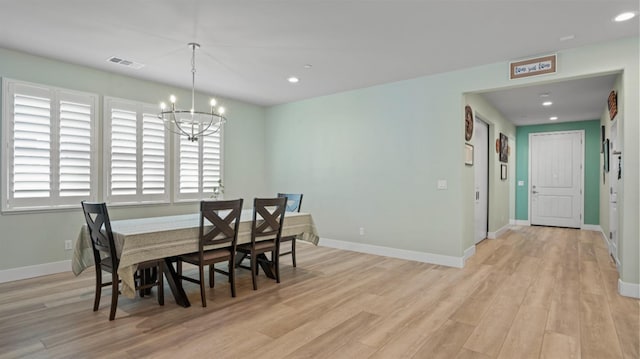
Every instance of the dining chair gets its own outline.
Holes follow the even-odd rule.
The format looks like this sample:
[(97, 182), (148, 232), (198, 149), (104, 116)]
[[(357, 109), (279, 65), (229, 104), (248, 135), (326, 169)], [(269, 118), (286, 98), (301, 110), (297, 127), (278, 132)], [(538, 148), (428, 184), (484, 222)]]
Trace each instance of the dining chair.
[[(96, 287), (93, 310), (97, 311), (99, 308), (102, 287), (112, 286), (110, 315), (109, 320), (114, 320), (116, 312), (119, 294), (119, 277), (117, 273), (119, 262), (108, 212), (106, 204), (102, 203), (82, 201), (81, 203), (91, 240), (96, 273)], [(140, 276), (136, 277), (136, 290), (145, 290), (156, 286), (158, 287), (157, 294), (159, 304), (164, 306), (163, 275), (163, 259), (148, 261), (138, 263), (137, 268), (138, 272), (143, 272), (149, 269), (155, 268), (157, 273), (156, 279), (152, 281), (148, 277)], [(111, 274), (111, 282), (103, 283), (102, 270)]]
[[(258, 261), (267, 268), (273, 268), (273, 274), (277, 283), (280, 283), (279, 262), (279, 246), (281, 237), (282, 227), (286, 203), (286, 197), (279, 197), (275, 198), (254, 198), (253, 217), (251, 229), (251, 242), (249, 243), (238, 245), (237, 251), (249, 255), (251, 263), (250, 269), (252, 274), (253, 289), (257, 290)], [(271, 252), (271, 260), (269, 261), (264, 253)]]
[[(214, 271), (223, 274), (229, 277), (232, 298), (236, 296), (235, 279), (235, 259), (238, 231), (242, 209), (243, 199), (236, 200), (214, 201), (200, 201), (199, 252), (177, 256), (177, 271), (180, 279), (200, 285), (202, 306), (206, 308), (206, 295), (204, 285), (204, 267), (209, 266), (209, 287), (214, 288)], [(199, 267), (199, 280), (182, 275), (182, 261)], [(228, 262), (228, 270), (226, 271), (215, 267), (215, 263)], [(216, 248), (207, 249), (213, 246)]]
[[(286, 212), (300, 212), (303, 194), (278, 193), (278, 197), (287, 197)], [(278, 255), (282, 256), (290, 254), (292, 255), (292, 261), (293, 267), (296, 267), (296, 236), (286, 236), (281, 238), (281, 243), (286, 242), (291, 242), (291, 250), (286, 252), (282, 252)]]

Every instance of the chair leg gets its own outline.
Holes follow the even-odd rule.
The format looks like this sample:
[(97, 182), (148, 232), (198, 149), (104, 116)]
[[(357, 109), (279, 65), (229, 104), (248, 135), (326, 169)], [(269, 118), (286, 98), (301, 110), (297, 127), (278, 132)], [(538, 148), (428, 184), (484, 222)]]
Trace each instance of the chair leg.
[(276, 280), (277, 283), (280, 283), (279, 263), (279, 255), (276, 250), (275, 252), (272, 252), (273, 261), (274, 269)]
[(253, 289), (256, 290), (257, 290), (257, 277), (256, 279), (258, 269), (257, 266), (257, 256), (252, 251), (251, 258), (251, 269), (252, 277)]
[(176, 263), (176, 271), (179, 276), (183, 275), (182, 274), (182, 261), (178, 259)]
[(214, 268), (215, 270), (214, 264), (210, 264), (209, 267), (209, 286), (210, 288), (214, 288), (214, 279), (215, 273)]
[(294, 237), (291, 242), (291, 246), (292, 258), (293, 267), (296, 267), (296, 240)]
[(204, 282), (204, 268), (202, 264), (200, 264), (199, 267), (200, 283), (199, 281), (200, 286), (201, 298), (203, 307), (206, 307), (206, 298)]
[(111, 307), (110, 311), (109, 320), (111, 321), (115, 319), (115, 316), (117, 307), (119, 292), (119, 281), (117, 273), (112, 273), (112, 294)]
[(229, 267), (228, 271), (229, 275), (229, 281), (231, 289), (231, 293), (232, 297), (236, 297), (235, 278), (235, 269), (234, 262), (235, 258), (232, 256), (229, 262)]
[[(137, 270), (139, 282), (137, 285), (142, 286), (149, 282), (147, 269), (142, 269), (144, 270)], [(145, 295), (145, 290), (140, 288), (139, 293), (140, 297), (144, 297)]]
[(101, 296), (102, 282), (102, 271), (100, 265), (96, 265), (96, 287), (95, 294), (93, 311), (97, 311), (99, 309), (99, 305)]
[(157, 282), (158, 280), (158, 293), (157, 293), (159, 305), (163, 306), (164, 304), (164, 291), (163, 270), (163, 265), (162, 261), (160, 261), (158, 267)]

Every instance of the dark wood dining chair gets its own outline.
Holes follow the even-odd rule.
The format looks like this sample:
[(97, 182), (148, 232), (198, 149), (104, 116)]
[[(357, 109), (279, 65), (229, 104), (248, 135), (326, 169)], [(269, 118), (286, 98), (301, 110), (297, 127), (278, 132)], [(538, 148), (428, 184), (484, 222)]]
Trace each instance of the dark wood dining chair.
[[(303, 194), (278, 193), (278, 197), (287, 197), (286, 212), (300, 212)], [(296, 267), (296, 236), (286, 236), (281, 238), (281, 243), (286, 242), (291, 242), (291, 247), (290, 251), (284, 252), (280, 252), (280, 256), (291, 254), (293, 267)]]
[[(199, 251), (194, 253), (183, 255), (177, 257), (177, 271), (180, 279), (201, 285), (200, 287), (202, 306), (206, 308), (206, 295), (204, 285), (204, 267), (209, 266), (209, 287), (214, 288), (214, 272), (222, 273), (229, 277), (232, 298), (236, 296), (235, 281), (235, 259), (238, 231), (242, 209), (243, 199), (237, 200), (213, 201), (201, 201), (200, 208)], [(182, 261), (199, 267), (199, 280), (182, 275)], [(226, 271), (215, 267), (215, 263), (224, 262), (228, 262), (228, 270)], [(213, 249), (206, 249), (212, 246), (217, 246)]]
[[(83, 201), (81, 202), (91, 241), (94, 258), (96, 274), (96, 287), (93, 311), (97, 311), (99, 308), (102, 287), (112, 286), (111, 304), (109, 320), (114, 320), (116, 312), (119, 294), (119, 285), (120, 281), (117, 273), (119, 265), (119, 259), (117, 255), (113, 234), (106, 204), (102, 203), (90, 202)], [(157, 277), (154, 281), (150, 281), (148, 275), (144, 281), (143, 277), (137, 276), (135, 289), (143, 291), (158, 286), (157, 295), (159, 304), (164, 306), (163, 275), (163, 259), (157, 260), (142, 262), (137, 265), (137, 269), (139, 273), (155, 268), (157, 273)], [(111, 274), (111, 282), (103, 283), (102, 270)]]
[[(237, 251), (249, 255), (251, 263), (250, 269), (252, 274), (253, 289), (257, 291), (257, 286), (258, 262), (260, 261), (266, 275), (270, 275), (265, 268), (272, 268), (276, 282), (280, 284), (279, 261), (279, 246), (281, 237), (282, 227), (286, 203), (286, 198), (282, 197), (276, 198), (255, 198), (254, 200), (252, 225), (251, 230), (251, 242), (249, 243), (238, 245)], [(271, 252), (271, 260), (269, 261), (264, 253)]]

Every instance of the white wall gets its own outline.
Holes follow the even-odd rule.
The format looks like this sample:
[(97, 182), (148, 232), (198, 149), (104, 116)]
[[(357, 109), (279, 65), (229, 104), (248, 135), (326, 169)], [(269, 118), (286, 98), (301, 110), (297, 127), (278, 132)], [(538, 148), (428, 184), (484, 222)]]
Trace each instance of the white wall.
[[(0, 49), (0, 76), (20, 80), (151, 103), (165, 102), (170, 92), (181, 98), (190, 98), (190, 91), (152, 82), (140, 80), (4, 49)], [(14, 214), (0, 214), (0, 270), (61, 261), (71, 258), (71, 251), (64, 251), (64, 240), (76, 240), (80, 226), (84, 220), (78, 203), (78, 209), (57, 211)], [(227, 198), (243, 197), (248, 198), (265, 195), (264, 170), (264, 108), (227, 99), (221, 99), (228, 111), (229, 120), (225, 126), (224, 143), (224, 179)], [(143, 217), (193, 212), (199, 210), (196, 203), (189, 204), (128, 207), (110, 207), (110, 214), (113, 219)], [(195, 102), (208, 103), (208, 98), (199, 94)], [(102, 97), (98, 114), (102, 117)], [(244, 201), (249, 208), (252, 201)], [(0, 184), (6, 185), (4, 177)]]

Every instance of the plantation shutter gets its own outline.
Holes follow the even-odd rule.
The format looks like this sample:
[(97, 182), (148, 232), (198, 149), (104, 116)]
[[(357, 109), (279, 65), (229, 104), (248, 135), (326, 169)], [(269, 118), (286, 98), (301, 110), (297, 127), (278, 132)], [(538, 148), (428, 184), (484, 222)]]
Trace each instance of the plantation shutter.
[(31, 89), (21, 86), (14, 95), (13, 138), (12, 198), (46, 198), (51, 196), (52, 179), (51, 172), (51, 102), (49, 90)]
[(89, 196), (91, 192), (91, 141), (92, 133), (91, 129), (92, 107), (90, 103), (82, 103), (74, 100), (68, 101), (64, 100), (60, 101), (60, 128), (59, 132), (60, 136), (59, 159), (60, 164), (59, 171), (59, 188), (61, 197), (80, 196)]
[(137, 183), (137, 135), (136, 112), (115, 108), (111, 108), (111, 115), (111, 184), (110, 193), (115, 196), (122, 195), (136, 195)]

